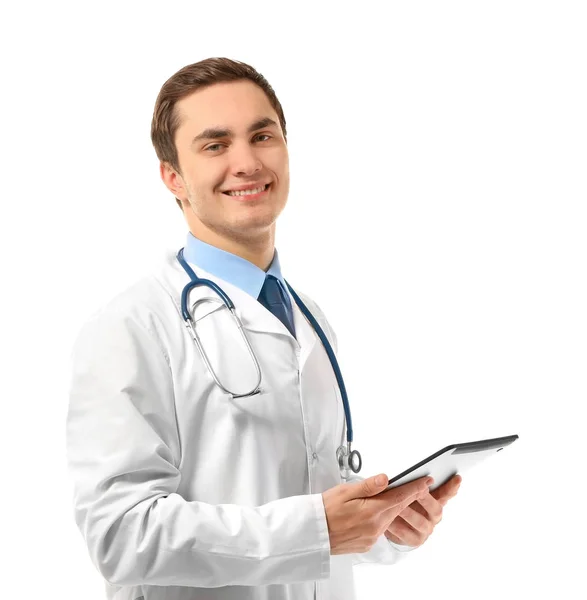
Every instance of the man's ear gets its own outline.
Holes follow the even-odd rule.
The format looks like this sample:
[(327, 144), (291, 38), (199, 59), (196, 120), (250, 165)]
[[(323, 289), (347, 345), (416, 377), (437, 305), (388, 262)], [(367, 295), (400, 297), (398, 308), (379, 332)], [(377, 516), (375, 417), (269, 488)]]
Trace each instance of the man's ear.
[(160, 175), (162, 180), (171, 193), (182, 202), (187, 196), (182, 176), (168, 163), (161, 161), (160, 164)]

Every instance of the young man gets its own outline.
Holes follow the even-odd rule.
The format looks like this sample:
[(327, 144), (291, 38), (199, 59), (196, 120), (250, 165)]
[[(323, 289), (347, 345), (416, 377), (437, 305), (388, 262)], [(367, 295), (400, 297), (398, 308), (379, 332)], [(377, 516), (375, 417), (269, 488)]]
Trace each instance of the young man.
[[(75, 343), (67, 427), (68, 461), (75, 487), (75, 517), (96, 567), (104, 577), (109, 600), (286, 599), (350, 600), (354, 595), (352, 564), (360, 562), (395, 563), (408, 549), (421, 545), (441, 518), (442, 506), (458, 491), (459, 477), (429, 493), (430, 479), (422, 479), (381, 494), (388, 477), (343, 482), (335, 451), (345, 440), (344, 414), (335, 376), (325, 349), (285, 284), (274, 244), (276, 220), (286, 204), (289, 187), (286, 123), (281, 106), (268, 82), (250, 66), (226, 59), (209, 59), (183, 68), (164, 84), (157, 99), (151, 131), (163, 181), (181, 207), (189, 228), (183, 258), (198, 276), (218, 284), (233, 302), (260, 368), (261, 384), (256, 393), (240, 396), (255, 387), (255, 371), (235, 324), (217, 304), (198, 304), (195, 326), (219, 386), (185, 323), (181, 298), (190, 277), (173, 253), (152, 272), (116, 297), (84, 325)], [(306, 295), (298, 293), (335, 348), (336, 339), (319, 307)], [(194, 287), (189, 295), (188, 307), (203, 298), (218, 298), (208, 287)]]

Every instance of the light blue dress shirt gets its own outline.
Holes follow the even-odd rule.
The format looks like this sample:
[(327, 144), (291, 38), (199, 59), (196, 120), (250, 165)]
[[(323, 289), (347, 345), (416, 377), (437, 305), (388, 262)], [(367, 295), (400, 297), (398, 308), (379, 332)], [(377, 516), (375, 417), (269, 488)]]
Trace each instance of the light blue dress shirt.
[(184, 253), (184, 259), (209, 273), (237, 287), (257, 299), (260, 293), (267, 275), (273, 275), (278, 281), (281, 286), (290, 318), (293, 323), (293, 312), (285, 281), (282, 275), (277, 249), (275, 250), (272, 262), (266, 272), (257, 266), (243, 258), (201, 241), (190, 232), (188, 232)]

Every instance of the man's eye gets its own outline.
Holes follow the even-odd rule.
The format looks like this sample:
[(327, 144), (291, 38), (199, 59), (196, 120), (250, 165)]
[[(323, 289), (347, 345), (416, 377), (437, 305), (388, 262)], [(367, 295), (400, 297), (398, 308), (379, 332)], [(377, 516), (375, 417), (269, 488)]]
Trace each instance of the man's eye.
[[(225, 145), (223, 144), (217, 143), (219, 144), (212, 144), (205, 148), (206, 153), (207, 152), (215, 152), (219, 149)], [(272, 136), (267, 134), (259, 134), (255, 139), (259, 141), (266, 141), (272, 138)], [(267, 140), (264, 139), (259, 139), (262, 138), (267, 138)]]

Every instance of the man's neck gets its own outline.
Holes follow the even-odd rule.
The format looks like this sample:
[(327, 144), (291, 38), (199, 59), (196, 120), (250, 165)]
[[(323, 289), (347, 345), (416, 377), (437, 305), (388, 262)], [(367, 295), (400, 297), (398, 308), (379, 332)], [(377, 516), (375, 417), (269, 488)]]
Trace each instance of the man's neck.
[(265, 234), (254, 239), (238, 239), (233, 237), (229, 238), (223, 236), (203, 226), (194, 228), (193, 224), (189, 227), (192, 235), (202, 241), (213, 246), (238, 256), (254, 264), (264, 271), (267, 271), (274, 257), (274, 247), (275, 225)]

